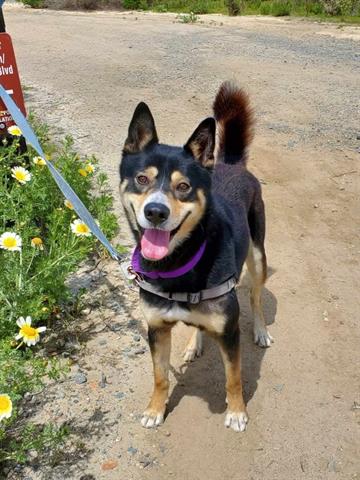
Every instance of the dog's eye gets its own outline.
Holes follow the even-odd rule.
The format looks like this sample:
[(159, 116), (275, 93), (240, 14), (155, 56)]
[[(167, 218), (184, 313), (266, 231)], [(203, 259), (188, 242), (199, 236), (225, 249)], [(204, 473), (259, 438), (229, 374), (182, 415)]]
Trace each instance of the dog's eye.
[(190, 186), (190, 185), (185, 182), (182, 182), (177, 185), (176, 190), (180, 192), (185, 193), (189, 191), (191, 187)]
[(140, 185), (148, 185), (149, 183), (149, 178), (147, 176), (143, 175), (138, 175), (136, 178), (136, 182)]

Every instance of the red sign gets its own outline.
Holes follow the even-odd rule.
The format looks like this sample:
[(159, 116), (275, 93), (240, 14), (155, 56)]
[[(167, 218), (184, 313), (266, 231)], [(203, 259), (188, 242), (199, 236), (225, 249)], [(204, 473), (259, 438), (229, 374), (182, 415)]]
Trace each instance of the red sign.
[[(0, 83), (12, 97), (15, 102), (24, 115), (26, 116), (24, 101), (19, 76), (17, 68), (15, 56), (10, 35), (6, 33), (0, 33)], [(11, 116), (1, 99), (0, 101), (0, 134), (5, 128), (14, 124)]]

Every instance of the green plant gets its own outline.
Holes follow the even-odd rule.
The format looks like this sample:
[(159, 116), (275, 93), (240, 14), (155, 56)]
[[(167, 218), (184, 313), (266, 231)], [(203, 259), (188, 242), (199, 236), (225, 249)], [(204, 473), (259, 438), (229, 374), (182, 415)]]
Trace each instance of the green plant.
[(25, 5), (27, 5), (31, 7), (32, 8), (42, 8), (44, 5), (44, 0), (21, 0), (21, 2)]
[[(27, 346), (37, 343), (46, 325), (51, 330), (54, 324), (53, 319), (64, 317), (69, 305), (79, 305), (81, 290), (75, 297), (66, 284), (67, 275), (76, 270), (81, 262), (91, 255), (106, 255), (105, 251), (91, 234), (87, 226), (78, 219), (70, 202), (65, 200), (49, 172), (45, 162), (29, 147), (26, 152), (20, 145), (19, 129), (10, 126), (10, 135), (0, 137), (0, 349), (0, 461), (8, 460), (25, 461), (27, 450), (62, 441), (66, 431), (52, 426), (36, 427), (25, 422), (20, 412), (26, 410), (25, 393), (38, 392), (48, 380), (58, 380), (66, 370), (66, 366), (56, 359), (50, 360), (39, 356)], [(54, 147), (48, 140), (48, 129), (31, 118), (40, 141), (47, 155), (73, 188), (98, 222), (107, 237), (112, 239), (118, 228), (116, 218), (112, 211), (113, 199), (109, 191), (107, 176), (98, 170), (96, 157), (81, 157), (74, 151), (72, 138), (67, 136), (61, 147)]]
[(291, 3), (287, 0), (274, 0), (272, 4), (271, 13), (274, 16), (285, 16), (290, 15), (291, 11)]
[(140, 8), (140, 0), (123, 0), (123, 5), (125, 9), (135, 10)]
[(271, 2), (267, 1), (262, 1), (264, 2), (261, 2), (259, 9), (260, 14), (263, 15), (270, 15), (271, 13)]
[(226, 0), (226, 2), (225, 2), (230, 16), (235, 16), (240, 14), (241, 12), (241, 7), (240, 0)]
[(26, 461), (28, 451), (33, 449), (40, 450), (46, 445), (55, 448), (61, 441), (66, 433), (66, 429), (55, 427), (51, 425), (37, 426), (26, 422), (22, 417), (29, 407), (23, 397), (31, 393), (38, 394), (44, 386), (46, 379), (57, 381), (68, 371), (68, 366), (55, 358), (49, 359), (38, 357), (30, 349), (22, 350), (14, 349), (10, 340), (3, 340), (0, 344), (0, 394), (7, 393), (11, 398), (13, 405), (13, 410), (9, 419), (0, 421), (0, 463), (11, 460), (22, 463)]
[(196, 23), (198, 20), (198, 16), (192, 12), (189, 13), (191, 14), (181, 14), (177, 16), (178, 21), (181, 23)]

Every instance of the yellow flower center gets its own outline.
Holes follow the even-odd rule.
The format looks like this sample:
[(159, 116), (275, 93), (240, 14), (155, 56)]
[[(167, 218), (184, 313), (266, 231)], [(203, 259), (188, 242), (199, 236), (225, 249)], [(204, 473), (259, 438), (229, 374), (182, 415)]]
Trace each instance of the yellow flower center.
[(26, 178), (26, 174), (24, 172), (20, 171), (16, 171), (15, 175), (16, 179), (20, 181), (24, 181)]
[(23, 325), (21, 328), (22, 333), (27, 337), (34, 337), (38, 334), (37, 333), (36, 329), (28, 325)]
[(36, 237), (32, 239), (31, 242), (33, 244), (37, 246), (38, 246), (43, 244), (42, 239), (38, 237)]
[(11, 406), (10, 401), (7, 397), (3, 396), (0, 396), (0, 412), (8, 410)]
[(80, 233), (88, 233), (89, 231), (89, 229), (86, 224), (78, 224), (77, 227), (77, 231)]
[(17, 246), (17, 243), (16, 238), (12, 237), (8, 237), (3, 240), (3, 245), (7, 248), (12, 248)]

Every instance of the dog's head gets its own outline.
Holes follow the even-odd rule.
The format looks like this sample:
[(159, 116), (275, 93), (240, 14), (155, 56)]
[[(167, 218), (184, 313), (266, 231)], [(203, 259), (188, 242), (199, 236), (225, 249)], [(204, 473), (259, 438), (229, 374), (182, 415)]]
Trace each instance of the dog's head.
[(207, 118), (199, 125), (183, 147), (177, 147), (159, 144), (153, 116), (146, 104), (140, 102), (135, 111), (129, 127), (128, 136), (125, 142), (120, 170), (120, 191), (123, 204), (132, 230), (141, 245), (141, 253), (146, 259), (155, 261), (160, 260), (170, 254), (190, 236), (205, 214), (209, 199), (211, 183), (210, 172), (214, 164), (215, 122), (214, 118)]

